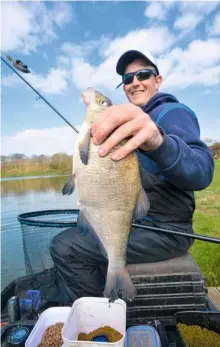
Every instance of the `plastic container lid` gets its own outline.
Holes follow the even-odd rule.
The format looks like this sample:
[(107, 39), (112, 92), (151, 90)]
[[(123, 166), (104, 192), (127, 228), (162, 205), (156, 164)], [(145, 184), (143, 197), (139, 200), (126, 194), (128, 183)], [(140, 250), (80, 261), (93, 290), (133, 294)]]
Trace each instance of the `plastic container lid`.
[(125, 343), (125, 347), (162, 347), (160, 339), (156, 329), (151, 326), (147, 325), (142, 325), (138, 326), (133, 326), (127, 329)]

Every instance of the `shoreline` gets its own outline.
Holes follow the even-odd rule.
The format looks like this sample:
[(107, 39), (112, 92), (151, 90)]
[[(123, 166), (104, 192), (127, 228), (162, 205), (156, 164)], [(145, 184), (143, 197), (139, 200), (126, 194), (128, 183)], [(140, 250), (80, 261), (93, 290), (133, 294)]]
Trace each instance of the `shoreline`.
[(69, 175), (71, 174), (71, 170), (67, 171), (55, 170), (57, 171), (53, 171), (35, 172), (28, 172), (24, 173), (10, 174), (11, 173), (1, 175), (1, 181), (3, 181), (9, 179), (13, 179), (24, 178), (41, 177), (62, 176)]
[(18, 176), (14, 177), (10, 176), (11, 177), (5, 177), (1, 178), (1, 182), (11, 181), (18, 180), (33, 179), (46, 178), (57, 177), (68, 176), (68, 174), (48, 174), (46, 175), (42, 175), (36, 176), (38, 175), (32, 176), (34, 175), (30, 176)]

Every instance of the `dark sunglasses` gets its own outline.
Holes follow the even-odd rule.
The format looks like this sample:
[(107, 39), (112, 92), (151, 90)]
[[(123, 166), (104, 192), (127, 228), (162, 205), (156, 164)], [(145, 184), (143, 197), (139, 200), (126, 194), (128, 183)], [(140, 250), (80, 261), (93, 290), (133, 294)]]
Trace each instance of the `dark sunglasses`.
[(148, 80), (152, 75), (157, 76), (157, 74), (155, 70), (151, 69), (142, 69), (135, 72), (129, 73), (128, 73), (122, 76), (122, 81), (116, 88), (116, 89), (124, 83), (124, 85), (127, 85), (132, 83), (135, 75), (139, 81)]

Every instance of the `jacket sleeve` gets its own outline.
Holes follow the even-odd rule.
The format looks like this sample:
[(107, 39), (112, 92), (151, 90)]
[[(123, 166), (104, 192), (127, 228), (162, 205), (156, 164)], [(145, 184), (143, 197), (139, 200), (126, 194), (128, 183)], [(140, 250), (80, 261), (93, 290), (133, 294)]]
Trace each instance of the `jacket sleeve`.
[(202, 190), (209, 186), (213, 179), (214, 167), (214, 162), (212, 152), (205, 143), (200, 140), (200, 130), (198, 120), (192, 115), (184, 109), (173, 109), (168, 112), (161, 120), (159, 127), (164, 135), (164, 142), (156, 151), (144, 152), (146, 156), (155, 162), (159, 167), (162, 173), (169, 182), (181, 189), (186, 190), (195, 191)]

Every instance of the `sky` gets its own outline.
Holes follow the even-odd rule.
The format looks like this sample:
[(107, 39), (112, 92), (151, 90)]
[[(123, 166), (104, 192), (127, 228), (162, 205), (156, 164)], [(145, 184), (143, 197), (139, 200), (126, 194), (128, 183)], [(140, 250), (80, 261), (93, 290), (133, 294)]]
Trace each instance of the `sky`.
[[(1, 18), (1, 53), (3, 57), (9, 55), (26, 63), (32, 73), (22, 75), (36, 89), (72, 124), (79, 129), (84, 119), (86, 108), (80, 97), (81, 91), (88, 87), (94, 87), (109, 97), (114, 104), (128, 103), (122, 88), (116, 89), (122, 78), (116, 74), (115, 66), (120, 55), (128, 49), (138, 49), (145, 53), (150, 52), (155, 58), (163, 79), (160, 91), (172, 94), (181, 102), (192, 108), (199, 120), (202, 140), (209, 138), (219, 141), (220, 135), (220, 2), (194, 1), (155, 1), (151, 2), (141, 1), (52, 1), (48, 2), (36, 1), (2, 1)], [(13, 72), (1, 61), (1, 154), (23, 153), (29, 156), (43, 154), (50, 155), (58, 152), (73, 153), (77, 133), (68, 125)]]

